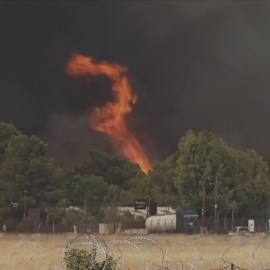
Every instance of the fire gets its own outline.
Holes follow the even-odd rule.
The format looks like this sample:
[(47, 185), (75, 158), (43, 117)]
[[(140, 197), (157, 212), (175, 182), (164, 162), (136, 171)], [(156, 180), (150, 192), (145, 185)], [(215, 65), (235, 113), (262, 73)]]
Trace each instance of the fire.
[(118, 64), (114, 64), (103, 61), (99, 63), (96, 63), (93, 58), (77, 54), (73, 54), (66, 66), (66, 71), (68, 75), (76, 77), (88, 75), (98, 76), (99, 75), (106, 75), (113, 81), (112, 90), (115, 98), (115, 102), (108, 102), (102, 107), (95, 107), (95, 111), (89, 121), (90, 127), (96, 131), (106, 133), (115, 150), (119, 150), (128, 158), (133, 162), (138, 164), (143, 172), (147, 173), (151, 168), (150, 163), (135, 135), (130, 132), (127, 127), (125, 121), (125, 114), (132, 112), (131, 104), (137, 103), (137, 95), (132, 94), (132, 90), (126, 74), (127, 68)]

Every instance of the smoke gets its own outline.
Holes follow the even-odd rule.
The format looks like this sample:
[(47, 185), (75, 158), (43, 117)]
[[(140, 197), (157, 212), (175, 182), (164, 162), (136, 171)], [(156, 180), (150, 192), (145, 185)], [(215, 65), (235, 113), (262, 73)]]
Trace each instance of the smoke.
[(88, 126), (89, 115), (85, 112), (91, 112), (95, 106), (99, 106), (112, 99), (109, 80), (105, 78), (92, 79), (88, 85), (72, 79), (64, 74), (64, 65), (73, 52), (91, 56), (98, 61), (104, 60), (127, 66), (133, 92), (138, 93), (138, 100), (127, 120), (129, 127), (136, 135), (145, 148), (152, 162), (163, 159), (174, 152), (181, 137), (191, 128), (197, 131), (207, 129), (221, 136), (232, 146), (244, 150), (252, 147), (262, 155), (270, 157), (270, 150), (266, 148), (270, 134), (267, 116), (270, 112), (268, 103), (270, 82), (268, 74), (270, 70), (269, 32), (270, 22), (269, 12), (270, 6), (269, 2), (199, 1), (121, 2), (94, 1), (90, 2), (44, 3), (26, 4), (0, 3), (0, 31), (2, 38), (0, 45), (0, 94), (1, 120), (11, 122), (25, 133), (39, 135), (49, 143), (51, 153), (59, 162), (71, 164), (80, 162), (92, 147), (107, 151), (111, 150), (106, 138), (101, 134), (92, 132)]
[(71, 165), (78, 164), (84, 161), (88, 158), (88, 153), (90, 149), (98, 149), (106, 152), (110, 152), (111, 148), (105, 136), (99, 133), (92, 131), (87, 125), (89, 118), (89, 113), (87, 113), (75, 116), (74, 114), (66, 113), (60, 113), (54, 115), (46, 125), (46, 132), (41, 135), (44, 141), (48, 142), (49, 150), (49, 154), (55, 158), (57, 164), (62, 165)]

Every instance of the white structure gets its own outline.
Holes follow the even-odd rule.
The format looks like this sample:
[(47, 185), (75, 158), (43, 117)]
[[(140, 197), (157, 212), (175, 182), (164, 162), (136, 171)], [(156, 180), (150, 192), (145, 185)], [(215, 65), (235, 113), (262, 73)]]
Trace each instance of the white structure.
[(169, 214), (165, 215), (155, 216), (150, 216), (146, 221), (146, 228), (149, 233), (162, 232), (174, 232), (176, 229), (176, 214)]
[[(118, 211), (120, 214), (128, 211), (129, 212), (136, 218), (134, 219), (141, 218), (139, 217), (146, 219), (147, 217), (147, 209), (145, 209), (135, 210), (134, 207), (118, 207)], [(158, 206), (157, 209), (157, 213), (158, 215), (171, 214), (175, 214), (176, 212), (175, 210), (170, 207), (162, 206)]]
[(248, 221), (248, 231), (252, 233), (255, 231), (254, 220), (250, 219)]

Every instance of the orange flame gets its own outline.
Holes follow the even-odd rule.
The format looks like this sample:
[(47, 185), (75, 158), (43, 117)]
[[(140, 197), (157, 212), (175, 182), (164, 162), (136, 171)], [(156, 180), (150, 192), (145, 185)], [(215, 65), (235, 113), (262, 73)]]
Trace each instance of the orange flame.
[(137, 96), (132, 94), (131, 87), (127, 78), (124, 74), (127, 70), (127, 68), (117, 64), (112, 64), (105, 61), (96, 64), (93, 58), (84, 56), (77, 54), (73, 54), (66, 66), (66, 71), (68, 75), (76, 77), (86, 75), (106, 75), (113, 80), (112, 90), (115, 98), (115, 102), (108, 102), (102, 107), (95, 107), (95, 113), (90, 119), (89, 123), (91, 128), (97, 131), (102, 132), (107, 134), (110, 141), (115, 149), (120, 151), (133, 162), (138, 164), (143, 172), (147, 173), (151, 168), (149, 161), (135, 135), (130, 132), (127, 127), (124, 118), (125, 114), (132, 111), (131, 103), (135, 104), (137, 100)]

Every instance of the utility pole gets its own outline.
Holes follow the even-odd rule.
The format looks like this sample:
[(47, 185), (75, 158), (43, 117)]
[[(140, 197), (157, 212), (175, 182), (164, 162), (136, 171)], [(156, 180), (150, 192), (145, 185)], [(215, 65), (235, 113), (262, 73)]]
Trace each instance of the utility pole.
[(28, 191), (24, 190), (24, 212), (23, 216), (25, 219), (26, 215), (26, 192)]
[(115, 235), (116, 231), (116, 222), (115, 218), (117, 217), (116, 200), (116, 190), (114, 187), (113, 194), (113, 208), (115, 212), (115, 216), (116, 215), (113, 219), (113, 232)]
[(202, 212), (202, 233), (204, 233), (205, 221), (205, 184), (203, 187), (203, 197)]
[(215, 210), (215, 232), (217, 232), (217, 193), (218, 183), (218, 179), (216, 175), (215, 182), (215, 206), (214, 204)]
[(147, 219), (149, 216), (149, 195), (146, 195), (146, 200), (147, 214)]

